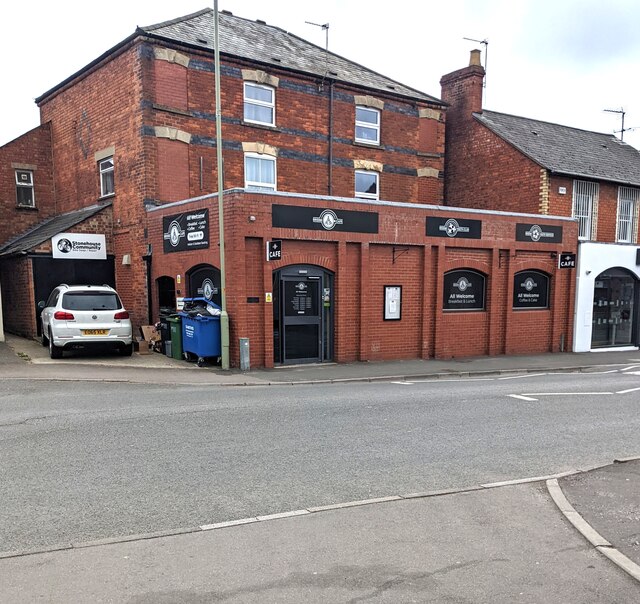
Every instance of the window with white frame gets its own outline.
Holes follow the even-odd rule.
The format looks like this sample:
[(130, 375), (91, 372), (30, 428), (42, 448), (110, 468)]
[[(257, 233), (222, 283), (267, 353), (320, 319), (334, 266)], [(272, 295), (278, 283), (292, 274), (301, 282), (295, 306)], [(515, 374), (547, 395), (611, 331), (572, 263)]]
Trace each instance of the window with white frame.
[(355, 197), (359, 198), (374, 199), (379, 199), (379, 175), (376, 171), (355, 170)]
[(33, 171), (29, 170), (15, 170), (16, 185), (17, 205), (21, 207), (35, 207), (34, 183), (33, 176)]
[(573, 187), (573, 193), (572, 216), (578, 219), (579, 227), (579, 239), (584, 240), (592, 239), (593, 219), (594, 211), (597, 206), (598, 200), (599, 187), (598, 183), (578, 180), (574, 180)]
[(356, 142), (368, 144), (380, 144), (380, 110), (362, 106), (356, 106), (355, 137)]
[(244, 82), (244, 121), (259, 124), (270, 126), (275, 126), (275, 89), (271, 87), (249, 82)]
[(259, 190), (276, 191), (276, 161), (275, 157), (253, 153), (245, 153), (245, 188), (249, 190)]
[(638, 202), (640, 199), (640, 189), (631, 187), (620, 186), (618, 190), (618, 203), (617, 218), (616, 241), (624, 243), (633, 243), (635, 226), (635, 220)]
[(114, 186), (114, 161), (112, 156), (104, 159), (98, 162), (100, 181), (100, 196), (103, 197), (113, 195), (115, 191)]

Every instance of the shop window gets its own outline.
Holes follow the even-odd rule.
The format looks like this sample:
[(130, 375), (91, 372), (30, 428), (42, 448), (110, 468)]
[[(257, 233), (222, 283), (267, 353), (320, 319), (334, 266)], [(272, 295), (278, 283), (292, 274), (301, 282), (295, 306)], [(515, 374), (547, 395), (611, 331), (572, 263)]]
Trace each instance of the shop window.
[(16, 185), (17, 205), (20, 207), (35, 207), (34, 181), (33, 176), (33, 171), (29, 170), (15, 170)]
[(597, 208), (599, 188), (598, 183), (589, 182), (587, 181), (575, 180), (573, 186), (573, 198), (572, 217), (577, 218), (579, 225), (579, 239), (584, 240), (588, 240), (594, 238), (593, 225), (593, 215)]
[(378, 145), (380, 144), (380, 111), (369, 107), (356, 106), (355, 133), (355, 141), (359, 143)]
[(379, 174), (374, 171), (355, 170), (355, 197), (359, 198), (374, 199), (379, 199)]
[(462, 269), (447, 272), (444, 276), (443, 310), (448, 311), (476, 311), (485, 309), (485, 287), (486, 279), (484, 274), (471, 270)]
[(98, 162), (100, 181), (100, 196), (105, 197), (113, 195), (115, 191), (114, 186), (114, 162), (113, 157), (108, 157)]
[(276, 191), (276, 159), (270, 156), (253, 153), (245, 153), (245, 188), (248, 190), (255, 190)]
[(636, 188), (620, 186), (618, 190), (618, 203), (617, 216), (616, 241), (624, 243), (633, 243), (635, 238), (634, 233), (638, 202), (640, 199), (640, 189)]
[(275, 126), (275, 90), (271, 87), (249, 82), (244, 82), (244, 121), (269, 126)]
[(514, 274), (513, 305), (513, 309), (549, 309), (549, 276), (544, 273), (537, 271), (522, 271)]

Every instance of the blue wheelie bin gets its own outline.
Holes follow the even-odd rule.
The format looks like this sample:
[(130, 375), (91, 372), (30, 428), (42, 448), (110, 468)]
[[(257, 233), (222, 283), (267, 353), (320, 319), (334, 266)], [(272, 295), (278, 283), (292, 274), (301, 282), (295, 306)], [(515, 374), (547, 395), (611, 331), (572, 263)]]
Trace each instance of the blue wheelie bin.
[(179, 314), (182, 319), (182, 349), (187, 357), (191, 354), (196, 356), (198, 366), (203, 366), (207, 358), (216, 358), (221, 356), (221, 342), (220, 307), (204, 298), (184, 298), (184, 309)]

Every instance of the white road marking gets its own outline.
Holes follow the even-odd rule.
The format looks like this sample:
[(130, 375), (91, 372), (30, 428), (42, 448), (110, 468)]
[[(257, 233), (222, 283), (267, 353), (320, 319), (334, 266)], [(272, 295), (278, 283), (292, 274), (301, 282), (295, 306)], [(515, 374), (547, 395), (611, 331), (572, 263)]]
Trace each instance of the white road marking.
[(458, 378), (454, 379), (443, 379), (421, 380), (414, 380), (410, 383), (419, 384), (428, 383), (451, 382), (458, 382), (481, 381), (494, 381), (496, 378)]
[(537, 401), (537, 399), (522, 395), (519, 395), (511, 394), (510, 397), (526, 401)]
[(624, 394), (640, 390), (640, 387), (636, 387), (638, 388), (634, 388), (616, 392), (616, 394)]
[(413, 385), (414, 382), (404, 381), (393, 381), (390, 383), (394, 384), (399, 385)]
[(640, 367), (639, 365), (631, 365), (633, 366), (628, 366), (630, 367), (620, 369), (620, 371), (628, 371), (632, 369), (634, 369)]
[(547, 375), (547, 373), (539, 373), (537, 374), (528, 374), (512, 376), (500, 377), (499, 380), (505, 380), (520, 379), (530, 377), (537, 377)]
[(640, 371), (628, 371), (624, 374), (627, 375), (640, 375)]
[(524, 393), (524, 396), (572, 396), (595, 395), (613, 395), (615, 392), (551, 392), (549, 393)]

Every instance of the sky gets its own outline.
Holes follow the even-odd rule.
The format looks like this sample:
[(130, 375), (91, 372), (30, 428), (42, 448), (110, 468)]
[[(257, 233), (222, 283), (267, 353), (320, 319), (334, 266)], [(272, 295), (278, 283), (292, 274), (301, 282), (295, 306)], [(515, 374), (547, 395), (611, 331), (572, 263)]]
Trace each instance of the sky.
[[(487, 109), (610, 134), (621, 129), (621, 115), (604, 110), (625, 110), (625, 127), (624, 140), (640, 150), (640, 36), (636, 35), (640, 17), (640, 3), (636, 0), (464, 0), (433, 1), (325, 0), (318, 3), (295, 0), (219, 0), (219, 8), (244, 18), (262, 20), (325, 47), (325, 30), (305, 22), (328, 25), (328, 50), (440, 99), (440, 76), (468, 65), (470, 49), (481, 48), (487, 69), (484, 105)], [(0, 80), (3, 84), (0, 99), (0, 146), (39, 125), (39, 111), (33, 100), (133, 33), (136, 27), (154, 24), (213, 6), (213, 0), (113, 0), (103, 3), (73, 0), (2, 2), (0, 13), (3, 32), (0, 41)], [(489, 41), (485, 46), (464, 38)]]

